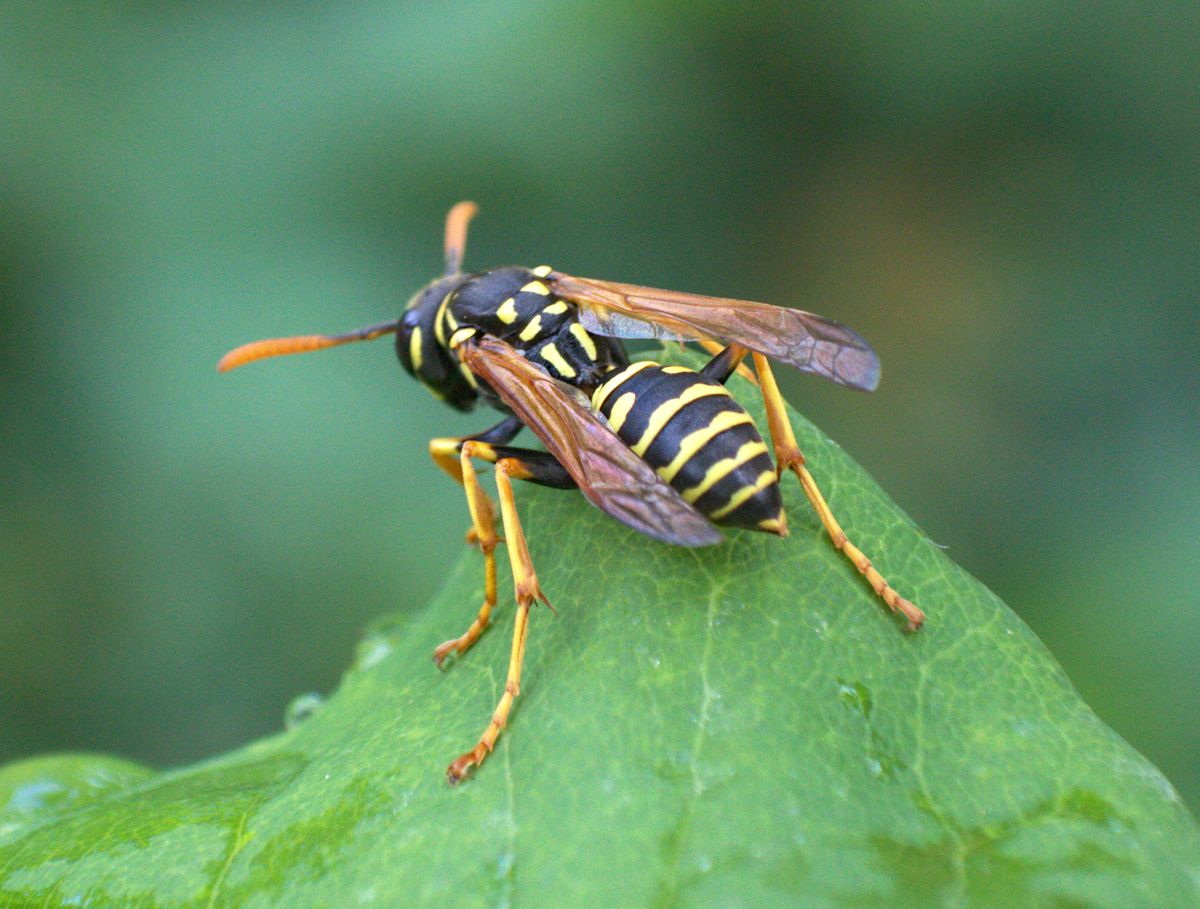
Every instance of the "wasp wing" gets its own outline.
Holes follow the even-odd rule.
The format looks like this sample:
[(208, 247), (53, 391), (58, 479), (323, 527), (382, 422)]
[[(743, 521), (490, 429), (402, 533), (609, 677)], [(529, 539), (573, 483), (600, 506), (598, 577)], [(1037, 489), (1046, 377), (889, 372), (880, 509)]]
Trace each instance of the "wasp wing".
[(580, 393), (554, 379), (503, 342), (484, 335), (460, 345), (456, 352), (472, 373), (488, 383), (574, 479), (587, 499), (606, 513), (638, 531), (663, 542), (692, 547), (712, 545), (723, 540), (721, 533), (621, 441), (601, 416), (576, 395)]
[(581, 305), (578, 312), (578, 319), (585, 329), (591, 333), (601, 336), (628, 339), (655, 339), (667, 341), (686, 341), (695, 339), (694, 333), (686, 333), (624, 313), (602, 308), (590, 308), (585, 305)]
[(547, 278), (554, 295), (580, 306), (580, 320), (584, 327), (598, 334), (632, 338), (701, 339), (708, 338), (738, 344), (806, 372), (817, 374), (840, 384), (870, 392), (879, 382), (880, 364), (869, 344), (856, 332), (836, 322), (811, 313), (750, 301), (720, 298), (572, 276), (554, 271)]

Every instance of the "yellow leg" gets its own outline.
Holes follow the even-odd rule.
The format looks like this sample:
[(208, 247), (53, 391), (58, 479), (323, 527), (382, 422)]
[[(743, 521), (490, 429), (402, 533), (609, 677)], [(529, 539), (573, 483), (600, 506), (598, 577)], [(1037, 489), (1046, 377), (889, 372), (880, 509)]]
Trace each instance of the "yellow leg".
[(874, 567), (866, 555), (850, 541), (833, 514), (812, 476), (804, 465), (804, 459), (798, 447), (781, 395), (766, 357), (754, 352), (753, 357), (766, 408), (769, 428), (775, 450), (777, 470), (780, 474), (786, 469), (791, 469), (797, 476), (805, 493), (837, 549), (843, 552), (866, 579), (876, 593), (893, 612), (900, 612), (908, 619), (910, 629), (917, 630), (925, 620), (925, 615), (917, 606), (897, 593)]
[[(430, 454), (435, 463), (440, 468), (459, 484), (464, 486), (464, 478), (461, 463), (461, 449), (464, 439), (457, 437), (438, 437), (430, 440), (429, 445)], [(491, 444), (475, 439), (475, 456), (493, 463), (497, 458)], [(478, 544), (479, 538), (475, 527), (471, 525), (466, 532), (465, 541), (470, 545)]]
[(516, 510), (509, 474), (515, 475), (515, 465), (506, 458), (496, 464), (496, 479), (501, 505), (501, 512), (514, 581), (517, 606), (509, 665), (504, 690), (488, 725), (474, 748), (457, 758), (448, 768), (447, 774), (450, 784), (457, 784), (475, 767), (479, 766), (493, 750), (495, 743), (505, 726), (515, 698), (519, 695), (521, 669), (524, 657), (530, 609), (535, 599), (550, 604), (540, 589)]
[(460, 465), (459, 447), (463, 440), (455, 437), (432, 438), (429, 443), (429, 449), (431, 457), (438, 466), (459, 484), (463, 484), (463, 477)]
[[(451, 652), (462, 654), (472, 646), (489, 624), (491, 613), (496, 603), (496, 571), (494, 551), (500, 541), (495, 532), (494, 508), (481, 486), (470, 459), (474, 457), (486, 457), (491, 447), (485, 443), (464, 441), (455, 463), (457, 477), (464, 487), (473, 524), (468, 534), (468, 542), (478, 542), (485, 558), (485, 593), (483, 602), (476, 618), (462, 635), (444, 642), (435, 649), (433, 659), (439, 667)], [(436, 462), (454, 476), (446, 465), (448, 444), (457, 449), (460, 443), (458, 439), (436, 439), (429, 444)]]

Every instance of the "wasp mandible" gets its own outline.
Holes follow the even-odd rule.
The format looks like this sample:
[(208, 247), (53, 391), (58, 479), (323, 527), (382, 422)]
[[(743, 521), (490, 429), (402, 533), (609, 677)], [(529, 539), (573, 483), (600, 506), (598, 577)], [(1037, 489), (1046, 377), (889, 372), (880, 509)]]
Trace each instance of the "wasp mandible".
[[(399, 319), (340, 335), (312, 335), (255, 341), (228, 352), (217, 366), (223, 372), (257, 359), (316, 350), (394, 333), (397, 354), (404, 369), (449, 406), (466, 412), (482, 400), (505, 415), (495, 426), (469, 437), (432, 439), (429, 452), (436, 463), (464, 487), (471, 519), (468, 538), (479, 545), (485, 560), (484, 602), (466, 632), (438, 646), (433, 655), (439, 667), (449, 653), (465, 653), (489, 625), (496, 602), (496, 509), (480, 484), (473, 461), (493, 462), (505, 543), (509, 554), (517, 604), (512, 648), (504, 692), (477, 745), (450, 764), (447, 776), (455, 784), (491, 753), (518, 694), (530, 609), (535, 600), (545, 602), (516, 509), (512, 479), (581, 491), (590, 502), (635, 530), (666, 543), (692, 547), (710, 546), (724, 539), (715, 524), (787, 534), (779, 480), (785, 470), (793, 471), (837, 549), (845, 554), (890, 609), (903, 615), (913, 631), (925, 621), (923, 611), (898, 594), (845, 534), (806, 467), (768, 360), (772, 359), (849, 387), (869, 391), (878, 384), (879, 364), (874, 351), (856, 332), (821, 316), (756, 302), (711, 297), (568, 275), (549, 267), (502, 267), (475, 273), (462, 272), (468, 225), (478, 208), (462, 201), (450, 210), (445, 224), (445, 273), (415, 294)], [(697, 341), (715, 355), (701, 370), (628, 359), (620, 338)], [(766, 409), (774, 462), (753, 420), (723, 386), (749, 356)], [(546, 451), (509, 446), (523, 426), (538, 436)]]

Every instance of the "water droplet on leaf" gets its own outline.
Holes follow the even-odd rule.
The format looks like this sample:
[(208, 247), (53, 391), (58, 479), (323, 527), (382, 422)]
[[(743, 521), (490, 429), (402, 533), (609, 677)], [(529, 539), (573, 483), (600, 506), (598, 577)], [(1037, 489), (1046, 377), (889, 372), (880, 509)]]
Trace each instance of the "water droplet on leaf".
[(378, 635), (369, 635), (356, 644), (353, 666), (354, 671), (364, 671), (371, 668), (379, 663), (391, 653), (394, 645), (388, 638)]
[(308, 692), (297, 696), (289, 703), (285, 711), (284, 725), (286, 730), (291, 731), (310, 718), (322, 708), (324, 700), (320, 694), (313, 692)]
[(865, 686), (858, 682), (849, 683), (839, 679), (839, 698), (843, 704), (865, 719), (869, 719), (872, 711), (872, 696), (870, 690)]

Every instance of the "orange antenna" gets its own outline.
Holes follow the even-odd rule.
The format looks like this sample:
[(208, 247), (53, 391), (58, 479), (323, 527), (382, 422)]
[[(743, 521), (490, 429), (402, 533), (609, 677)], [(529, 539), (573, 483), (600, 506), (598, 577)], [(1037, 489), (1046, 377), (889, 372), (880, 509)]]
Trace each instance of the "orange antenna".
[(398, 320), (339, 335), (309, 335), (259, 340), (242, 345), (226, 353), (217, 364), (217, 371), (223, 373), (250, 362), (271, 357), (319, 350), (347, 343), (375, 339), (386, 334), (394, 333), (400, 324)]
[(477, 205), (470, 201), (462, 201), (453, 206), (447, 215), (445, 227), (445, 244), (446, 276), (453, 276), (459, 273), (465, 252), (468, 224), (478, 211)]

